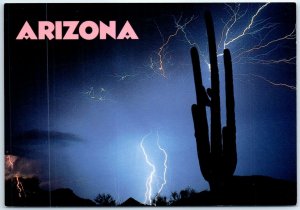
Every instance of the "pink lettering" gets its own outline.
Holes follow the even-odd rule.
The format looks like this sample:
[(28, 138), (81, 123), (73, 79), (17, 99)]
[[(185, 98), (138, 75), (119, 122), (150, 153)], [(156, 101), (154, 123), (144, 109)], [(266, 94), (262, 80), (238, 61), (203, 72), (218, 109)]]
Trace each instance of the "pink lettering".
[(62, 39), (62, 21), (55, 21), (55, 39), (60, 40)]
[(51, 33), (54, 31), (54, 27), (55, 28), (53, 23), (48, 21), (39, 21), (38, 25), (39, 29), (39, 35), (38, 35), (40, 40), (42, 40), (46, 38), (46, 37), (50, 40), (52, 40), (54, 37), (55, 36)]
[[(44, 39), (53, 40), (77, 40), (80, 38), (86, 40), (92, 40), (98, 37), (101, 40), (106, 40), (108, 36), (113, 39), (119, 39), (117, 40), (126, 39), (131, 39), (135, 40), (139, 38), (131, 25), (127, 19), (118, 35), (117, 32), (116, 25), (117, 25), (116, 21), (109, 21), (108, 25), (104, 24), (101, 20), (98, 24), (92, 21), (85, 21), (79, 24), (79, 21), (57, 21), (53, 22), (49, 21), (38, 21), (38, 31), (36, 34), (33, 30), (28, 21), (25, 22), (16, 38), (18, 40), (28, 39), (33, 40), (46, 40)], [(38, 34), (38, 37), (35, 35)]]
[(76, 28), (79, 22), (80, 21), (63, 21), (63, 26), (68, 27), (68, 29), (64, 37), (62, 38), (65, 40), (75, 40), (79, 39), (79, 35), (78, 34), (74, 34)]
[(107, 36), (105, 35), (108, 35), (114, 39), (116, 39), (116, 21), (109, 21), (109, 26), (105, 25), (104, 23), (100, 21), (100, 26), (99, 24), (100, 32), (100, 39), (106, 39)]
[(128, 38), (133, 39), (139, 39), (132, 27), (128, 21), (127, 20), (123, 27), (117, 38), (118, 39), (125, 39), (123, 38), (130, 39)]
[[(99, 29), (96, 23), (95, 23), (91, 21), (86, 21), (82, 23), (79, 28), (79, 33), (81, 36), (83, 38), (87, 40), (91, 40), (96, 38), (99, 33)], [(91, 33), (87, 33), (86, 30), (87, 28), (91, 28)]]
[(23, 40), (25, 37), (26, 41), (28, 39), (36, 40), (37, 38), (37, 36), (36, 36), (28, 22), (26, 21), (23, 26), (18, 35), (16, 39), (19, 40)]

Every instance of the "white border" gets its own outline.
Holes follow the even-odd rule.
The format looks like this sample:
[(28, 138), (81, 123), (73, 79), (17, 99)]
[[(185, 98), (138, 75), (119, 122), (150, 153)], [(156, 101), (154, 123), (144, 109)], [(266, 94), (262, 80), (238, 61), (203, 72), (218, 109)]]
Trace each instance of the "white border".
[[(1, 19), (0, 26), (0, 65), (0, 115), (0, 165), (2, 165), (0, 168), (0, 209), (8, 208), (11, 209), (23, 209), (25, 208), (20, 208), (4, 207), (4, 164), (1, 163), (4, 163), (4, 4), (7, 3), (128, 3), (187, 3), (214, 3), (233, 2), (231, 3), (242, 2), (256, 3), (263, 2), (280, 2), (284, 3), (291, 2), (296, 2), (296, 40), (298, 41), (300, 36), (299, 25), (299, 14), (298, 16), (300, 10), (299, 6), (300, 0), (285, 1), (283, 0), (271, 0), (267, 1), (255, 0), (213, 0), (209, 1), (193, 0), (184, 1), (184, 0), (118, 0), (113, 1), (113, 0), (69, 0), (0, 0), (0, 21)], [(300, 199), (299, 182), (299, 165), (300, 159), (298, 153), (300, 150), (299, 136), (297, 132), (297, 200), (298, 202), (296, 206), (278, 207), (270, 206), (272, 207), (185, 207), (184, 209), (192, 210), (193, 209), (205, 209), (214, 210), (219, 209), (223, 210), (232, 209), (256, 209), (254, 210), (263, 209), (277, 209), (281, 210), (288, 209), (294, 209), (299, 208)], [(300, 115), (299, 111), (300, 105), (299, 92), (298, 89), (296, 93), (297, 103), (297, 130), (300, 131), (300, 127), (299, 123)], [(300, 78), (300, 74), (298, 73), (300, 61), (298, 56), (296, 56), (296, 60), (297, 72), (296, 74), (297, 78), (296, 83), (298, 84)], [(142, 209), (149, 208), (153, 209), (153, 207), (129, 208), (118, 207), (124, 209)], [(299, 44), (297, 43), (297, 48), (296, 55), (299, 55)], [(34, 208), (37, 209), (48, 209), (51, 207), (46, 207), (44, 208)], [(66, 208), (69, 209), (84, 209), (77, 207), (75, 208)], [(156, 209), (162, 209), (164, 208), (158, 207), (154, 207)], [(101, 209), (112, 209), (110, 208), (105, 208), (101, 207)], [(64, 208), (55, 208), (58, 209), (66, 209)], [(88, 207), (89, 209), (93, 207)]]

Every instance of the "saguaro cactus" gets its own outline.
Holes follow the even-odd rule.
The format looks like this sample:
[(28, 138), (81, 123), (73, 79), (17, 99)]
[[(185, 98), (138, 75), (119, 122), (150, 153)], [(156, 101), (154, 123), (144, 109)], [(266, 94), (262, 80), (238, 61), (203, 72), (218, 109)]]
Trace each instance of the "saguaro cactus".
[[(227, 116), (226, 126), (221, 130), (220, 92), (220, 87), (218, 66), (215, 39), (213, 21), (210, 13), (206, 11), (205, 18), (208, 38), (211, 74), (211, 88), (205, 89), (202, 83), (201, 71), (199, 57), (197, 49), (194, 46), (191, 50), (191, 53), (193, 68), (196, 93), (197, 103), (192, 105), (192, 110), (197, 146), (198, 157), (201, 171), (203, 176), (209, 183), (212, 191), (217, 191), (222, 189), (230, 177), (232, 177), (235, 170), (237, 161), (236, 146), (235, 106), (234, 101), (234, 93), (232, 71), (232, 65), (230, 52), (227, 48), (224, 51), (225, 83), (226, 105), (226, 118)], [(210, 137), (209, 141), (209, 131), (207, 119), (206, 106), (210, 107), (211, 114)]]

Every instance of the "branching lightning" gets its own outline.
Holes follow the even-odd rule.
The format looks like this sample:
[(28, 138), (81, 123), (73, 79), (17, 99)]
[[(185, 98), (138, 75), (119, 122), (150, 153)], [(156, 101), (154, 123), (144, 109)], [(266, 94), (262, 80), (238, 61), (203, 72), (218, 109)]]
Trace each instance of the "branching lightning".
[(260, 75), (249, 73), (251, 74), (234, 74), (237, 76), (252, 76), (252, 77), (260, 79), (268, 83), (273, 86), (275, 86), (287, 88), (291, 90), (295, 90), (294, 91), (296, 90), (296, 86), (289, 85), (284, 83), (279, 83), (269, 80), (264, 77)]
[(95, 101), (101, 102), (108, 101), (112, 101), (111, 99), (107, 98), (107, 89), (106, 89), (103, 87), (102, 86), (99, 90), (95, 90), (95, 88), (94, 87), (90, 87), (88, 90), (81, 92), (86, 95), (91, 99)]
[(14, 163), (16, 159), (16, 157), (15, 156), (7, 155), (6, 154), (5, 160), (6, 158), (6, 163), (9, 169), (12, 171), (14, 167)]
[[(187, 37), (187, 34), (185, 30), (187, 26), (188, 25), (198, 17), (196, 17), (192, 16), (182, 24), (180, 24), (181, 20), (182, 20), (182, 16), (180, 16), (180, 17), (177, 21), (175, 17), (174, 18), (175, 28), (176, 28), (175, 32), (171, 34), (165, 39), (164, 39), (162, 34), (158, 26), (157, 27), (160, 34), (163, 40), (163, 42), (161, 46), (159, 48), (157, 52), (158, 60), (158, 69), (160, 73), (160, 75), (164, 77), (165, 78), (167, 78), (166, 72), (164, 66), (164, 51), (166, 47), (171, 41), (171, 40), (179, 34), (179, 32), (182, 32), (183, 35), (188, 44), (192, 46), (197, 44), (193, 42)], [(153, 61), (151, 56), (151, 65), (153, 68)]]
[[(248, 22), (244, 27), (240, 27), (242, 21), (244, 21), (251, 12), (250, 8), (242, 9), (241, 4), (225, 4), (225, 9), (229, 17), (227, 21), (223, 21), (224, 25), (221, 34), (218, 45), (217, 54), (219, 57), (223, 55), (223, 50), (229, 47), (232, 55), (232, 62), (235, 64), (239, 63), (242, 64), (258, 64), (262, 65), (281, 64), (285, 64), (294, 65), (296, 62), (296, 56), (285, 57), (281, 58), (270, 58), (270, 55), (281, 46), (284, 41), (292, 40), (296, 40), (296, 33), (295, 28), (289, 33), (278, 37), (270, 38), (275, 29), (279, 26), (279, 23), (274, 23), (270, 22), (270, 18), (261, 18), (261, 15), (266, 9), (270, 3), (266, 3), (259, 6), (250, 17)], [(165, 38), (157, 23), (154, 22), (163, 42), (157, 51), (158, 62), (153, 56), (150, 56), (149, 61), (150, 62), (149, 66), (155, 73), (157, 68), (158, 69), (157, 73), (167, 79), (167, 75), (165, 67), (166, 58), (167, 56), (166, 49), (173, 39), (180, 34), (184, 37), (185, 42), (190, 46), (199, 46), (189, 38), (187, 34), (186, 27), (194, 21), (197, 17), (193, 16), (183, 21), (182, 15), (178, 19), (174, 18), (175, 31)], [(210, 64), (208, 60), (208, 55), (204, 51), (200, 51), (201, 60), (206, 64), (208, 70), (210, 71)], [(243, 46), (239, 48), (241, 39), (243, 42)], [(280, 86), (290, 86), (285, 83)], [(246, 41), (251, 38), (251, 43)]]
[[(226, 38), (224, 42), (224, 49), (231, 43), (232, 43), (249, 33), (248, 31), (250, 30), (254, 23), (255, 18), (259, 15), (259, 13), (270, 3), (267, 3), (265, 4), (259, 8), (256, 12), (252, 17), (250, 22), (245, 28), (242, 33), (237, 36), (233, 38), (228, 41), (227, 42), (227, 37), (228, 33), (234, 24), (236, 23), (237, 19), (237, 15), (238, 14), (234, 13), (233, 17), (236, 17), (233, 19), (233, 23), (227, 28), (226, 33)], [(232, 9), (230, 10), (234, 12), (234, 11), (228, 4), (227, 6), (228, 6)], [(238, 9), (237, 11), (239, 11)], [(239, 8), (239, 5), (238, 6)]]
[[(248, 13), (248, 9), (242, 11), (240, 8), (240, 4), (234, 4), (234, 7), (226, 3), (227, 10), (230, 16), (227, 22), (224, 22), (224, 25), (220, 41), (218, 45), (218, 56), (222, 56), (225, 48), (229, 47), (232, 53), (232, 59), (233, 63), (250, 64), (259, 64), (263, 65), (280, 64), (295, 64), (296, 60), (296, 56), (294, 56), (283, 58), (270, 59), (270, 55), (276, 50), (278, 50), (282, 42), (296, 39), (296, 33), (295, 28), (289, 33), (276, 38), (269, 39), (271, 33), (275, 30), (278, 25), (277, 23), (270, 23), (269, 18), (257, 20), (259, 16), (263, 11), (270, 3), (265, 3), (257, 9), (250, 19), (249, 23), (245, 27), (241, 29), (242, 32), (235, 36), (230, 38), (229, 34), (233, 31), (235, 25), (237, 25), (238, 21), (243, 18)], [(248, 37), (256, 38), (255, 39), (257, 43), (250, 46), (243, 47), (237, 50), (236, 51), (237, 47), (231, 47), (232, 44), (236, 42), (240, 39), (245, 39)], [(260, 75), (248, 74), (269, 83), (270, 84), (276, 86), (287, 87), (295, 91), (296, 87), (283, 83), (275, 83)], [(251, 53), (255, 52), (255, 56)]]
[[(268, 48), (272, 48), (277, 49), (281, 42), (288, 40), (296, 40), (296, 35), (295, 28), (288, 34), (276, 38), (268, 39), (271, 33), (275, 30), (278, 25), (277, 23), (271, 23), (267, 17), (267, 19), (257, 20), (258, 17), (269, 4), (270, 3), (265, 3), (257, 9), (255, 13), (251, 18), (249, 22), (242, 31), (242, 32), (234, 37), (230, 38), (229, 34), (234, 30), (234, 26), (238, 24), (238, 21), (244, 17), (249, 10), (241, 11), (240, 4), (234, 4), (234, 9), (230, 4), (226, 4), (230, 18), (224, 24), (220, 41), (218, 45), (218, 57), (223, 55), (223, 50), (228, 47), (231, 49), (233, 57), (232, 59), (234, 63), (266, 64), (279, 64), (277, 63), (295, 64), (295, 56), (287, 58), (273, 59), (264, 59), (265, 56), (270, 55), (273, 50), (266, 52), (260, 50), (264, 50)], [(234, 43), (243, 38), (245, 39), (251, 37), (258, 41), (257, 43), (247, 48), (243, 47), (237, 50), (235, 49), (238, 47), (229, 47)], [(256, 54), (255, 56), (251, 55), (254, 51)], [(275, 43), (278, 45), (274, 47)]]
[[(242, 8), (241, 4), (225, 4), (225, 10), (227, 11), (228, 17), (226, 21), (223, 20), (224, 25), (220, 34), (217, 51), (218, 57), (223, 56), (223, 50), (228, 47), (231, 51), (232, 59), (233, 64), (254, 64), (265, 65), (280, 64), (295, 65), (296, 61), (296, 56), (276, 57), (270, 57), (274, 54), (276, 56), (275, 50), (280, 50), (280, 47), (284, 47), (284, 42), (291, 40), (296, 40), (296, 32), (295, 28), (288, 33), (278, 36), (274, 35), (275, 30), (281, 25), (278, 23), (272, 23), (270, 18), (262, 18), (263, 12), (269, 7), (270, 3), (261, 4), (251, 15), (252, 10), (248, 7), (244, 9)], [(187, 34), (186, 27), (194, 21), (196, 17), (192, 16), (184, 21), (182, 21), (182, 15), (178, 19), (174, 18), (175, 31), (166, 38), (164, 38), (163, 34), (158, 25), (156, 24), (157, 29), (161, 37), (163, 42), (157, 51), (158, 60), (156, 63), (154, 57), (150, 56), (150, 63), (149, 67), (153, 70), (157, 68), (160, 75), (167, 78), (167, 74), (165, 68), (166, 54), (166, 50), (172, 39), (181, 34), (189, 46), (198, 46), (198, 44), (190, 40)], [(199, 53), (204, 64), (206, 64), (208, 70), (210, 71), (210, 64), (208, 60), (208, 53), (202, 50)], [(282, 83), (277, 83), (281, 85), (279, 86), (294, 87), (287, 84)], [(244, 27), (240, 26), (248, 17), (248, 21)], [(265, 81), (271, 84), (269, 80), (265, 78)]]
[(118, 81), (123, 81), (136, 76), (136, 74), (115, 74), (112, 76), (118, 79)]
[(275, 39), (272, 40), (264, 44), (259, 44), (250, 49), (246, 50), (239, 54), (239, 56), (243, 54), (253, 52), (253, 51), (268, 47), (269, 46), (277, 42), (279, 42), (285, 40), (289, 40), (296, 39), (296, 34), (295, 27), (291, 33), (279, 38)]

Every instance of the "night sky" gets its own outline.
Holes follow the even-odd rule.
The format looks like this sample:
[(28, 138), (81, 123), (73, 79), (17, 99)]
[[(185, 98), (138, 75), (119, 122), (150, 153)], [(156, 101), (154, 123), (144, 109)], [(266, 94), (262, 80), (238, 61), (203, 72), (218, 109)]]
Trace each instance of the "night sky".
[[(206, 10), (211, 10), (214, 21), (217, 44), (219, 44), (218, 53), (222, 52), (225, 43), (241, 34), (252, 23), (246, 33), (226, 46), (232, 52), (236, 111), (237, 142), (238, 162), (235, 175), (264, 175), (282, 179), (296, 181), (296, 56), (295, 22), (296, 16), (295, 4), (271, 3), (259, 10), (264, 4), (251, 4), (61, 4), (39, 4), (17, 5), (11, 4), (5, 6), (5, 155), (11, 155), (15, 161), (13, 170), (6, 167), (5, 176), (10, 179), (17, 173), (24, 177), (38, 176), (41, 182), (41, 187), (46, 189), (71, 188), (78, 195), (85, 198), (93, 199), (100, 193), (109, 193), (120, 203), (131, 196), (144, 203), (146, 188), (146, 181), (151, 172), (151, 168), (146, 162), (141, 145), (144, 136), (143, 145), (150, 161), (155, 165), (156, 169), (152, 185), (154, 195), (162, 185), (163, 181), (165, 155), (158, 145), (166, 151), (167, 157), (166, 183), (163, 187), (161, 194), (168, 196), (174, 191), (179, 191), (189, 186), (198, 191), (209, 189), (208, 184), (203, 178), (199, 168), (191, 109), (191, 105), (196, 102), (190, 54), (190, 48), (195, 45), (199, 50), (205, 88), (210, 86), (206, 31), (203, 17)], [(78, 20), (82, 22), (87, 20), (107, 22), (111, 20), (117, 20), (117, 31), (128, 19), (140, 40), (114, 40), (110, 38), (106, 40), (40, 40), (36, 41), (24, 40), (14, 40), (26, 19), (36, 31), (38, 21)], [(224, 72), (221, 54), (218, 58), (219, 63), (221, 87), (222, 124), (225, 124)], [(160, 68), (160, 54), (163, 72)]]

